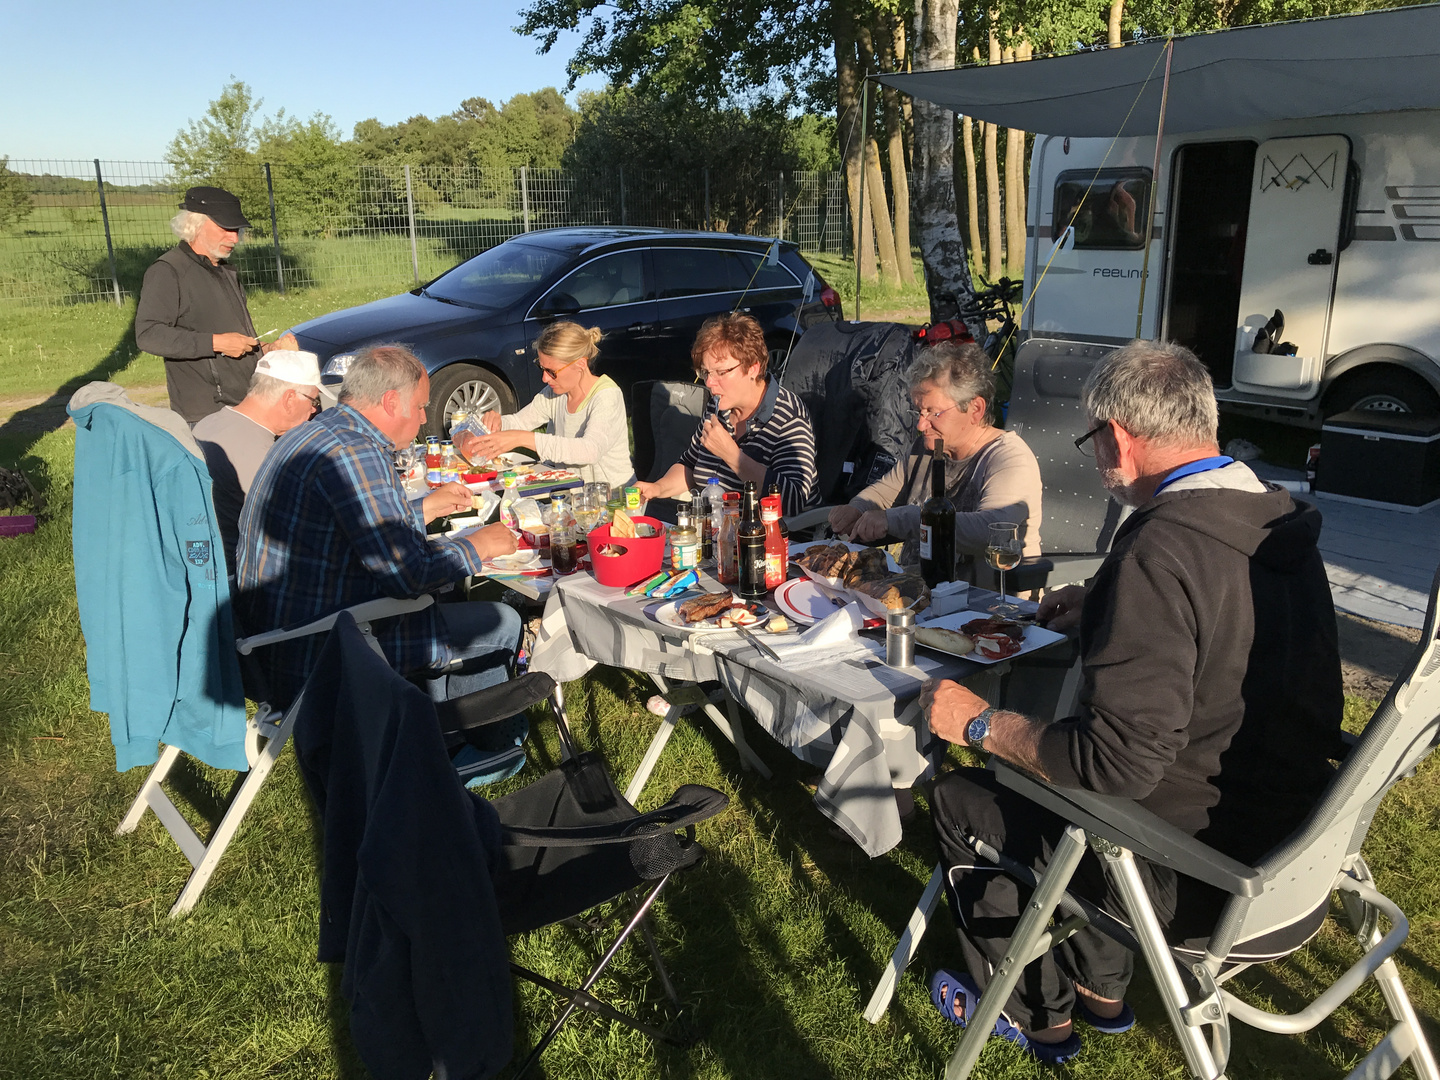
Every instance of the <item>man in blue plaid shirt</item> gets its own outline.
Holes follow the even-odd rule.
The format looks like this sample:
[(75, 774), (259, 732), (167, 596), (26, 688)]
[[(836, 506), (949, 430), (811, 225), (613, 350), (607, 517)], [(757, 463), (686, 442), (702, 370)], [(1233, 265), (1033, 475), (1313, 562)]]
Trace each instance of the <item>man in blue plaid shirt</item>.
[[(401, 346), (375, 346), (358, 353), (347, 372), (339, 405), (280, 437), (257, 473), (240, 517), (237, 559), (237, 607), (246, 633), (253, 634), (300, 623), (354, 604), (383, 597), (415, 598), (481, 570), (482, 560), (514, 552), (516, 539), (502, 524), (491, 525), (463, 539), (426, 538), (422, 505), (408, 502), (395, 467), (394, 449), (411, 444), (425, 420), (430, 382), (421, 362)], [(520, 640), (521, 624), (517, 611), (500, 603), (444, 603), (375, 623), (375, 635), (391, 665), (402, 674), (427, 677), (431, 696), (440, 701), (504, 681)], [(274, 704), (289, 703), (300, 689), (324, 640), (314, 636), (257, 651)]]

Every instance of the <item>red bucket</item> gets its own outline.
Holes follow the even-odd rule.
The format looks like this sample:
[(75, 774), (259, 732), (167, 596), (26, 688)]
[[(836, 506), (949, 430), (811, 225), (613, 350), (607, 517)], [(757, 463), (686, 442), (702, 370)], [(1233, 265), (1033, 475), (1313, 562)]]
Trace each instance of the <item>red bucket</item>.
[[(632, 519), (637, 525), (648, 524), (654, 527), (657, 533), (654, 537), (612, 538), (610, 524), (600, 525), (588, 534), (588, 544), (594, 576), (600, 584), (612, 587), (625, 588), (655, 575), (661, 571), (664, 545), (664, 525), (657, 518), (638, 516)], [(625, 549), (620, 555), (605, 555), (600, 552), (607, 545)]]

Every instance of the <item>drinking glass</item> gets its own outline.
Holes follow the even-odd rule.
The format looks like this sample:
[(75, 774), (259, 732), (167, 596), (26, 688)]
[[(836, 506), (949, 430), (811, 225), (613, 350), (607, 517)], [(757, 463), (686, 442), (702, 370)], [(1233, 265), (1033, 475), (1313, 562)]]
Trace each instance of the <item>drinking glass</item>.
[(1018, 524), (1009, 522), (997, 522), (989, 524), (986, 558), (988, 564), (999, 572), (1000, 588), (1000, 599), (988, 609), (994, 615), (1012, 615), (1019, 611), (1018, 606), (1007, 601), (1005, 586), (1005, 572), (1019, 565), (1023, 551), (1023, 545), (1018, 536)]
[(572, 510), (582, 537), (587, 536), (597, 525), (604, 508), (604, 503), (598, 503), (588, 484), (585, 488), (576, 489), (572, 506)]

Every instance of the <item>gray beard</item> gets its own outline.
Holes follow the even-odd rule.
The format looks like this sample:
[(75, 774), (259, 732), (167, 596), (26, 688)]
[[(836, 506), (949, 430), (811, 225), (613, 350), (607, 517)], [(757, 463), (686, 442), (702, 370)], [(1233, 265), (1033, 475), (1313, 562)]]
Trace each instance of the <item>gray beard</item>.
[(1134, 508), (1140, 506), (1145, 500), (1137, 496), (1135, 483), (1126, 482), (1118, 469), (1104, 468), (1101, 472), (1102, 484), (1111, 495), (1122, 505)]

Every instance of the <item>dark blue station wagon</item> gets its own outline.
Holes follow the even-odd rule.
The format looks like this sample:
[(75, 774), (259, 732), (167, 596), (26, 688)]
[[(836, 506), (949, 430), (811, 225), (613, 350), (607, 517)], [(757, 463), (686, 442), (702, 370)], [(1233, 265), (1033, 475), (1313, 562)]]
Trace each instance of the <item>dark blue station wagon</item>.
[(420, 289), (316, 318), (293, 328), (301, 347), (319, 354), (326, 375), (342, 375), (355, 351), (374, 342), (401, 342), (412, 348), (431, 374), (431, 400), (426, 433), (443, 435), (455, 410), (510, 412), (542, 389), (531, 346), (546, 323), (562, 317), (605, 331), (595, 369), (617, 381), (629, 401), (632, 384), (645, 379), (692, 380), (690, 348), (703, 321), (712, 315), (738, 309), (754, 316), (763, 327), (773, 364), (784, 359), (795, 339), (814, 321), (841, 318), (840, 299), (790, 242), (734, 234), (595, 227), (546, 230), (521, 234), (455, 267)]

